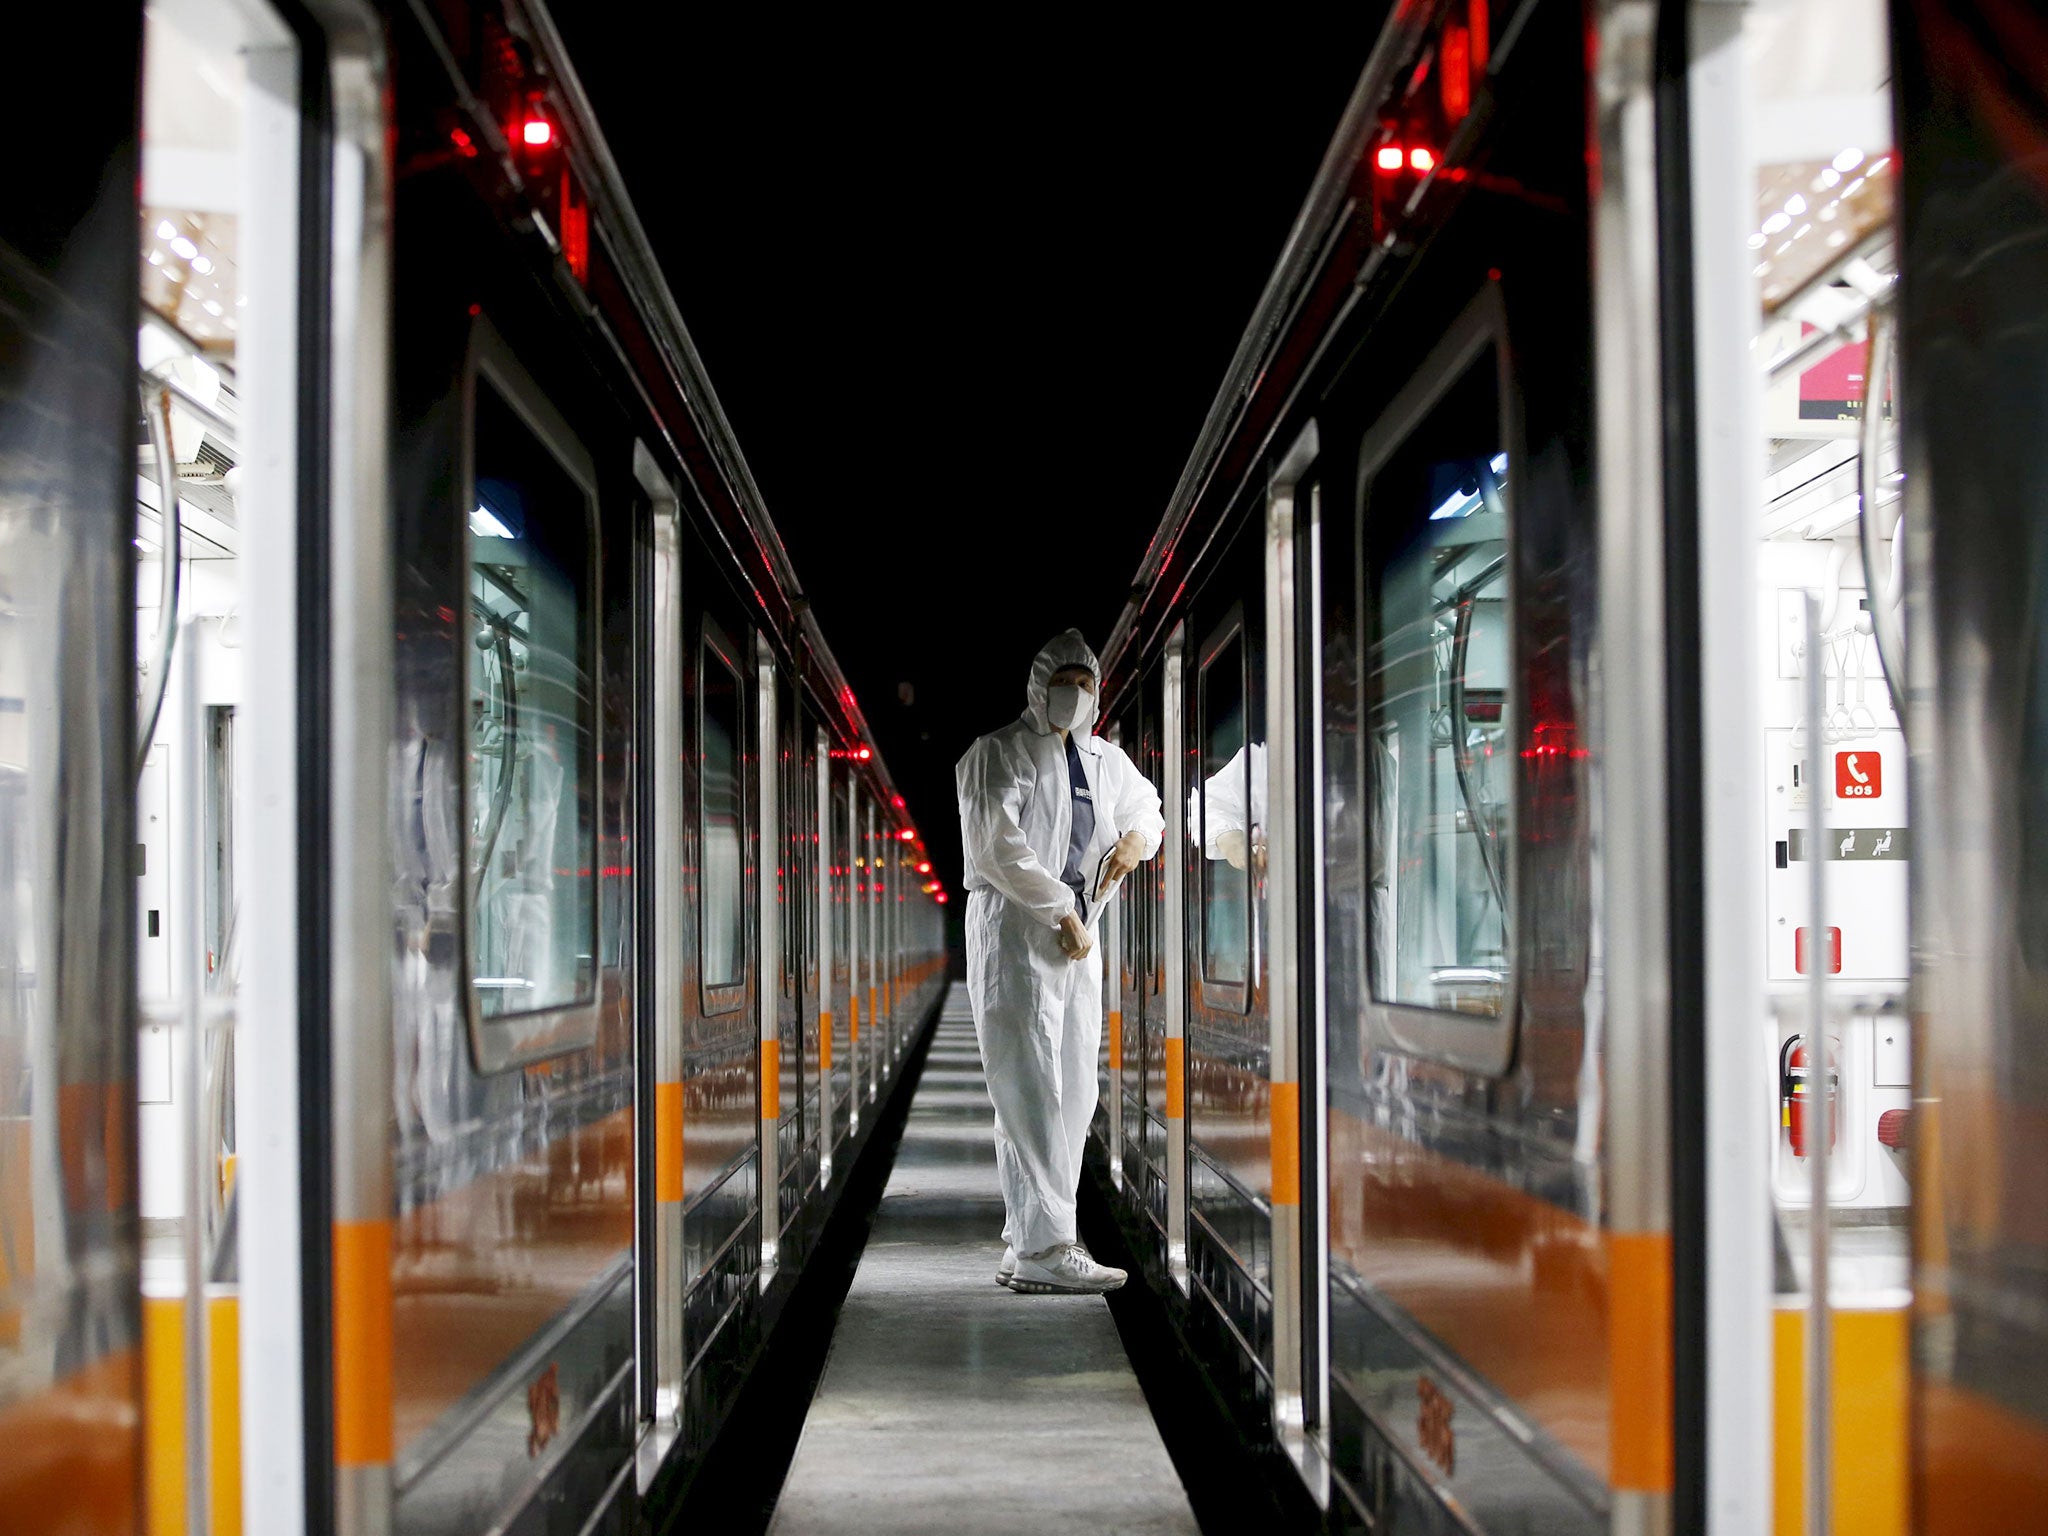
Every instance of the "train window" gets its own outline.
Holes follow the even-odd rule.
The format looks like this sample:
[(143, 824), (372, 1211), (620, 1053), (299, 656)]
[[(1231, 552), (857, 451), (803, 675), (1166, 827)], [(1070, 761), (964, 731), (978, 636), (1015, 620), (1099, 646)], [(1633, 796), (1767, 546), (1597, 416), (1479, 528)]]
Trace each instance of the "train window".
[(744, 981), (745, 944), (743, 730), (744, 677), (721, 633), (707, 620), (700, 649), (699, 698), (700, 702), (701, 978), (705, 990), (736, 986)]
[(1248, 982), (1251, 968), (1251, 869), (1264, 856), (1263, 833), (1251, 795), (1250, 753), (1246, 749), (1245, 643), (1240, 622), (1233, 616), (1222, 633), (1206, 647), (1199, 672), (1198, 699), (1202, 783), (1196, 789), (1189, 815), (1201, 849), (1204, 979), (1212, 983), (1241, 986)]
[[(467, 776), (470, 901), (467, 926), (473, 1009), (481, 1021), (595, 1003), (596, 859), (594, 604), (594, 531), (590, 493), (532, 423), (541, 418), (509, 398), (513, 373), (502, 369), (479, 372), (473, 394), (472, 495), (468, 512)], [(554, 1050), (585, 1042), (549, 1036)]]
[[(1454, 341), (1449, 366), (1431, 367), (1368, 439), (1361, 485), (1364, 732), (1369, 815), (1369, 889), (1365, 941), (1372, 995), (1397, 1047), (1477, 1065), (1439, 1034), (1403, 1027), (1399, 1009), (1495, 1020), (1510, 1014), (1515, 737), (1511, 658), (1509, 457), (1496, 346), (1482, 333)], [(1506, 1064), (1497, 1047), (1484, 1053), (1495, 1070)]]

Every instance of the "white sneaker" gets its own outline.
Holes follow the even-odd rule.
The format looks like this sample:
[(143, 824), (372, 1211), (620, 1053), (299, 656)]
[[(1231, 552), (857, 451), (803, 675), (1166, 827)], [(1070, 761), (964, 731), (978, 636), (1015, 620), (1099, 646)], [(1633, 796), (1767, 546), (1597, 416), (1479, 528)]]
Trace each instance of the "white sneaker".
[(995, 1279), (999, 1286), (1009, 1287), (1017, 1267), (1018, 1257), (1013, 1247), (1006, 1246)]
[(1020, 1256), (1009, 1283), (1013, 1291), (1026, 1294), (1101, 1294), (1120, 1288), (1127, 1279), (1125, 1271), (1097, 1263), (1078, 1242), (1057, 1247), (1037, 1256)]

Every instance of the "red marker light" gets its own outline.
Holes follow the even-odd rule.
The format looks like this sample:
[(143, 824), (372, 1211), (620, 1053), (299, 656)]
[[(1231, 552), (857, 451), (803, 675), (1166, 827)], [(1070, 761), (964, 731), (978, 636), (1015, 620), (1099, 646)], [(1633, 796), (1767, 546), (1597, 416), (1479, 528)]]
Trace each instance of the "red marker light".
[(1419, 173), (1426, 173), (1433, 169), (1437, 162), (1432, 150), (1422, 146), (1416, 146), (1409, 151), (1409, 163), (1412, 169)]
[(1472, 79), (1472, 35), (1467, 26), (1452, 24), (1444, 28), (1441, 45), (1441, 95), (1446, 117), (1452, 125), (1460, 122), (1469, 111)]
[(522, 128), (522, 141), (530, 148), (542, 148), (552, 143), (554, 135), (553, 125), (544, 117), (532, 116), (526, 119)]
[(1382, 146), (1376, 153), (1376, 165), (1382, 172), (1398, 172), (1402, 167), (1404, 158), (1401, 146), (1397, 144), (1388, 144)]
[(907, 842), (913, 841), (916, 836), (914, 830), (909, 828), (904, 828), (898, 834), (899, 840)]
[(906, 802), (900, 794), (893, 797), (893, 804), (894, 808), (899, 809), (905, 808)]
[(936, 894), (935, 901), (942, 906), (948, 904), (949, 898), (948, 894), (943, 890)]
[(865, 746), (861, 746), (854, 755), (859, 761), (867, 761), (871, 759), (873, 755), (872, 750)]
[(924, 861), (916, 864), (916, 872), (925, 875), (929, 875), (932, 871), (932, 864), (928, 861)]

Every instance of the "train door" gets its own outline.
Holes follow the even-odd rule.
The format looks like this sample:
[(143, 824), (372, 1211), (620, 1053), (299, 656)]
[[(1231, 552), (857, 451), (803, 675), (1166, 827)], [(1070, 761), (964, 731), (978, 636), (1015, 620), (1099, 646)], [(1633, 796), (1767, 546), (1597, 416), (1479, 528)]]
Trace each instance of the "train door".
[[(302, 1097), (304, 1083), (325, 1082), (326, 1006), (345, 1011), (356, 1029), (382, 1029), (386, 988), (361, 999), (351, 978), (382, 978), (390, 955), (385, 851), (376, 837), (327, 838), (330, 826), (382, 826), (390, 666), (383, 459), (382, 227), (362, 220), (384, 195), (376, 75), (343, 29), (322, 45), (326, 82), (305, 80), (297, 25), (261, 4), (149, 6), (143, 24), (138, 407), (131, 415), (137, 693), (135, 911), (142, 1010), (139, 1132), (149, 1529), (241, 1530), (245, 1504), (266, 1511), (267, 1528), (295, 1530), (324, 1499), (328, 1440), (324, 1324), (306, 1302), (324, 1293), (326, 1169), (324, 1107)], [(322, 219), (306, 223), (300, 193), (305, 139), (316, 134), (332, 159)], [(321, 406), (338, 389), (354, 401), (338, 441)], [(311, 1239), (240, 1244), (237, 1235), (310, 1232)], [(332, 1425), (337, 1458), (357, 1453), (342, 1421)], [(326, 330), (324, 302), (349, 312), (348, 325)], [(314, 268), (332, 274), (325, 296), (304, 278)], [(307, 464), (348, 464), (323, 482)]]
[(862, 1029), (863, 1005), (860, 993), (860, 940), (857, 899), (857, 781), (850, 764), (833, 775), (833, 841), (836, 942), (834, 946), (845, 1012), (844, 1057), (840, 1088), (847, 1132), (858, 1130), (861, 1113)]
[(876, 1102), (888, 1070), (890, 1047), (888, 1023), (882, 1008), (881, 860), (878, 812), (868, 788), (863, 783), (857, 795), (859, 839), (859, 916), (863, 998), (868, 1024), (868, 1053), (866, 1095), (871, 1104)]
[(133, 105), (143, 28), (136, 13), (53, 16), (52, 56), (92, 60), (66, 101), (79, 119), (29, 171), (31, 182), (0, 221), (0, 454), (13, 468), (0, 508), (0, 700), (0, 1002), (0, 1429), (10, 1450), (0, 1465), (0, 1506), (37, 1529), (134, 1530), (143, 1478), (138, 1360), (135, 1109), (134, 828), (133, 702), (122, 680), (132, 677), (135, 438), (141, 418), (131, 354), (137, 257), (134, 191), (141, 168)]
[[(1131, 893), (1127, 924), (1133, 975), (1128, 998), (1120, 1092), (1124, 1101), (1122, 1161), (1126, 1178), (1136, 1183), (1138, 1206), (1150, 1220), (1160, 1255), (1164, 1255), (1166, 1202), (1163, 1181), (1164, 1127), (1150, 1063), (1163, 1056), (1162, 904), (1171, 840), (1162, 840), (1168, 854), (1141, 865), (1125, 888)], [(1139, 680), (1135, 700), (1134, 762), (1150, 783), (1161, 784), (1159, 670), (1156, 666)], [(1174, 814), (1172, 801), (1163, 796), (1162, 809), (1170, 819)]]
[(1186, 806), (1190, 775), (1186, 744), (1187, 628), (1182, 622), (1169, 637), (1157, 675), (1158, 778), (1166, 827), (1154, 908), (1151, 1024), (1143, 1057), (1147, 1202), (1160, 1232), (1168, 1273), (1185, 1293), (1189, 1286), (1187, 1233), (1188, 1173), (1184, 1059), (1187, 1012), (1188, 908), (1188, 860), (1184, 852), (1190, 832)]
[[(1141, 878), (1128, 878), (1103, 917), (1103, 941), (1106, 959), (1105, 1026), (1102, 1042), (1097, 1128), (1108, 1154), (1112, 1184), (1121, 1189), (1124, 1176), (1125, 1101), (1122, 1083), (1126, 1020), (1137, 1018), (1132, 995), (1136, 979), (1133, 958), (1136, 928), (1143, 899)], [(1124, 748), (1134, 763), (1138, 762), (1137, 710), (1127, 701), (1106, 729), (1109, 740)]]
[(1268, 1135), (1272, 1190), (1275, 1422), (1286, 1445), (1324, 1499), (1328, 1496), (1313, 1472), (1324, 1464), (1305, 1441), (1322, 1435), (1326, 1390), (1322, 1346), (1327, 1291), (1322, 1254), (1326, 1219), (1322, 1167), (1320, 974), (1317, 948), (1319, 871), (1312, 696), (1308, 684), (1318, 676), (1320, 630), (1310, 611), (1316, 576), (1309, 557), (1319, 492), (1313, 477), (1319, 441), (1311, 421), (1274, 468), (1263, 507), (1266, 715), (1265, 800), (1268, 1051)]
[(1178, 846), (1187, 874), (1188, 932), (1184, 1046), (1168, 1041), (1168, 1128), (1178, 1106), (1186, 1128), (1186, 1261), (1191, 1287), (1233, 1327), (1269, 1387), (1278, 1392), (1275, 1364), (1281, 1313), (1275, 1297), (1293, 1278), (1276, 1270), (1272, 1098), (1269, 780), (1263, 517), (1246, 519), (1192, 616), (1184, 690), (1189, 728), (1184, 743), (1186, 841)]
[(787, 781), (793, 844), (785, 901), (795, 933), (793, 986), (797, 1015), (797, 1070), (795, 1087), (800, 1100), (804, 1143), (801, 1189), (808, 1190), (820, 1175), (825, 1146), (821, 1073), (823, 1053), (822, 981), (818, 971), (819, 934), (817, 891), (818, 842), (817, 745), (819, 732), (812, 712), (803, 706), (801, 692), (796, 689)]
[(756, 833), (752, 854), (755, 876), (757, 955), (753, 979), (761, 1045), (758, 1060), (761, 1265), (767, 1271), (777, 1263), (777, 1240), (791, 1208), (785, 1183), (798, 1161), (801, 1134), (795, 1095), (789, 1094), (783, 1052), (793, 1015), (782, 887), (788, 853), (783, 762), (787, 724), (781, 702), (784, 687), (776, 661), (763, 636), (755, 636), (753, 711), (757, 746), (753, 788)]
[(1907, 1128), (1915, 1209), (1912, 1415), (1913, 1515), (1927, 1535), (2039, 1527), (2048, 1504), (2048, 1223), (2041, 1179), (2048, 1157), (2048, 787), (2036, 750), (2048, 739), (2048, 641), (2042, 606), (2048, 567), (2041, 446), (2048, 431), (2043, 335), (2048, 335), (2048, 193), (2042, 157), (2048, 43), (2037, 7), (1901, 2), (1895, 9), (1904, 283), (1889, 321), (1899, 343), (1903, 442), (1903, 479), (1907, 582), (1905, 691), (1914, 781), (1914, 1102)]
[[(686, 787), (695, 791), (694, 813), (685, 821), (693, 843), (680, 877), (686, 908), (692, 908), (695, 982), (685, 999), (683, 1220), (685, 1256), (683, 1322), (685, 1360), (697, 1360), (735, 1314), (757, 1268), (765, 1195), (772, 1187), (762, 1179), (761, 1021), (749, 984), (755, 910), (750, 903), (757, 793), (748, 769), (754, 750), (752, 652), (741, 649), (738, 606), (714, 580), (695, 584), (687, 630), (693, 638), (686, 719), (693, 736)], [(709, 547), (693, 540), (687, 547), (695, 565), (711, 570)]]
[(811, 904), (802, 897), (810, 890), (809, 817), (814, 798), (804, 774), (809, 733), (800, 688), (778, 668), (771, 695), (778, 714), (774, 759), (763, 771), (775, 779), (776, 817), (769, 865), (763, 869), (763, 895), (773, 892), (780, 959), (767, 983), (777, 995), (777, 1098), (781, 1110), (779, 1166), (781, 1171), (780, 1222), (785, 1227), (794, 1218), (817, 1171), (817, 1106), (812, 1097), (815, 1084), (816, 1010), (808, 978)]
[(652, 1260), (636, 1265), (642, 1350), (640, 1406), (643, 1434), (639, 1487), (643, 1493), (680, 1427), (685, 1359), (683, 1330), (684, 1256), (684, 1016), (686, 943), (684, 706), (687, 644), (683, 613), (683, 540), (678, 497), (650, 453), (636, 444), (635, 475), (648, 502), (647, 678), (638, 695), (646, 714), (639, 841), (644, 851), (635, 858), (652, 959), (639, 1073), (643, 1108), (638, 1118), (644, 1140), (637, 1183), (642, 1206), (640, 1251)]
[[(1316, 1275), (1302, 1301), (1303, 1422), (1351, 1499), (1371, 1510), (1454, 1499), (1477, 1529), (1601, 1530), (1611, 1527), (1613, 1359), (1639, 1360), (1612, 1342), (1608, 1237), (1597, 1220), (1599, 1034), (1588, 1024), (1590, 910), (1577, 625), (1589, 627), (1584, 513), (1560, 471), (1580, 415), (1564, 388), (1527, 413), (1516, 365), (1582, 378), (1584, 327), (1555, 271), (1494, 274), (1469, 257), (1417, 292), (1418, 324), (1389, 335), (1373, 374), (1341, 380), (1319, 406), (1320, 464), (1305, 449), (1292, 509), (1304, 590), (1294, 601), (1301, 670), (1291, 696), (1321, 730), (1295, 736), (1296, 772), (1316, 787), (1288, 825), (1314, 864), (1293, 886), (1303, 914), (1295, 954), (1317, 984), (1302, 988), (1304, 1158), (1302, 1244)], [(1513, 340), (1510, 294), (1539, 293)]]
[(817, 1008), (817, 1094), (819, 1110), (819, 1178), (829, 1186), (833, 1169), (833, 1151), (844, 1123), (842, 1078), (845, 1050), (841, 1037), (846, 1011), (839, 1001), (838, 967), (843, 963), (844, 941), (839, 931), (837, 801), (833, 791), (832, 754), (829, 731), (814, 722), (810, 735), (806, 795), (811, 799), (813, 906), (815, 942), (812, 965)]
[[(1669, 525), (1695, 575), (1669, 617), (1677, 656), (1672, 765), (1699, 764), (1700, 923), (1674, 907), (1674, 935), (1701, 934), (1697, 955), (1675, 947), (1674, 1103), (1695, 1105), (1673, 1127), (1680, 1288), (1700, 1288), (1705, 1356), (1679, 1369), (1701, 1400), (1678, 1411), (1708, 1448), (1696, 1471), (1718, 1530), (1903, 1532), (1908, 1528), (1906, 1392), (1913, 1083), (1910, 1065), (1908, 891), (1918, 853), (1908, 808), (1912, 770), (1901, 711), (1900, 488), (1905, 479), (1896, 414), (1897, 181), (1887, 8), (1881, 0), (1803, 0), (1791, 5), (1699, 13), (1688, 76), (1692, 249), (1670, 248), (1666, 259), (1692, 268), (1698, 511), (1681, 497)], [(1698, 969), (1700, 1035), (1686, 1047), (1687, 965)], [(1747, 537), (1731, 539), (1725, 508), (1749, 517)]]

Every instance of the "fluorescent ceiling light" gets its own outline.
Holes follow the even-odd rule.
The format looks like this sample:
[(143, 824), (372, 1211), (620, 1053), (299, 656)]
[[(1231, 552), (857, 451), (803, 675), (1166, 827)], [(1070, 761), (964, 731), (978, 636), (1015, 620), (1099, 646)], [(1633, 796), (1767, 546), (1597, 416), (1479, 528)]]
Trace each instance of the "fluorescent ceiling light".
[(470, 528), (474, 536), (502, 539), (512, 539), (516, 536), (498, 517), (480, 502), (471, 513)]
[[(1480, 509), (1483, 504), (1483, 497), (1477, 492), (1469, 494), (1459, 491), (1454, 493), (1430, 514), (1430, 520), (1434, 521), (1466, 516)], [(1507, 456), (1504, 452), (1494, 456), (1489, 462), (1489, 469), (1496, 478), (1504, 474), (1507, 466)]]

